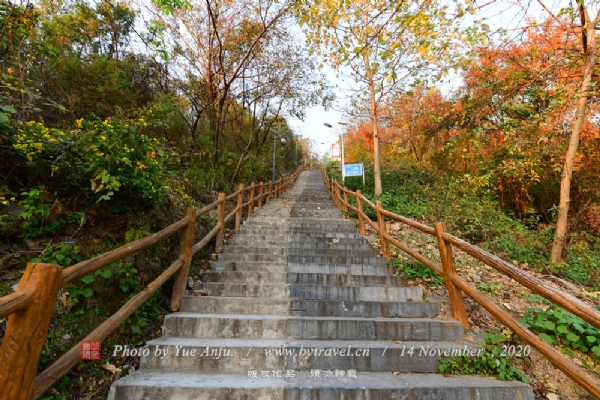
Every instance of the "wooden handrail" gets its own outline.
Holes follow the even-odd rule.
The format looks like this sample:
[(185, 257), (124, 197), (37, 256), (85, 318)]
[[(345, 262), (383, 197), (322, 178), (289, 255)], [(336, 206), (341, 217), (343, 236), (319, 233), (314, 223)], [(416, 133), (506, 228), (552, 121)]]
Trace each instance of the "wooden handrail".
[(415, 228), (420, 231), (434, 236), (436, 235), (434, 227), (430, 227), (417, 221), (398, 215), (386, 210), (381, 210), (382, 214), (398, 222), (400, 222)]
[(234, 199), (241, 193), (242, 189), (241, 188), (231, 194), (225, 197), (227, 201)]
[[(441, 222), (432, 227), (381, 208), (380, 203), (374, 204), (358, 191), (354, 192), (340, 186), (334, 178), (329, 179), (322, 168), (325, 185), (332, 198), (340, 210), (350, 208), (358, 214), (359, 228), (364, 234), (364, 222), (368, 223), (379, 234), (382, 245), (382, 253), (386, 256), (385, 246), (390, 243), (399, 248), (413, 258), (422, 263), (444, 278), (450, 294), (450, 302), (454, 317), (461, 321), (464, 327), (468, 327), (468, 321), (462, 293), (469, 296), (538, 351), (566, 375), (592, 395), (600, 399), (600, 381), (575, 364), (531, 331), (468, 283), (456, 273), (452, 253), (452, 245), (507, 276), (584, 320), (600, 330), (600, 312), (573, 296), (549, 285), (540, 279), (486, 251), (446, 232), (445, 225)], [(386, 231), (382, 216), (403, 223), (424, 233), (437, 237), (442, 267), (391, 236)], [(373, 222), (363, 211), (363, 203), (372, 208), (378, 214), (378, 223)], [(348, 204), (347, 194), (354, 196), (357, 202), (357, 208)], [(340, 193), (345, 193), (342, 199)]]
[(538, 294), (569, 311), (599, 329), (600, 329), (600, 311), (599, 311), (571, 295), (549, 285), (540, 279), (486, 251), (465, 241), (447, 233), (443, 233), (443, 238), (446, 242), (450, 243), (462, 250), (466, 253), (478, 259)]
[[(176, 274), (171, 301), (172, 310), (178, 309), (187, 284), (188, 272), (192, 256), (216, 237), (216, 252), (221, 250), (226, 223), (235, 216), (237, 230), (244, 206), (253, 207), (256, 200), (261, 208), (263, 197), (267, 203), (271, 195), (278, 196), (295, 182), (303, 167), (299, 167), (295, 173), (278, 181), (276, 188), (272, 190), (272, 182), (250, 185), (249, 190), (260, 187), (260, 196), (250, 196), (251, 200), (243, 205), (244, 185), (228, 196), (221, 192), (217, 200), (199, 209), (187, 208), (182, 219), (153, 234), (64, 269), (56, 265), (44, 264), (29, 264), (16, 292), (0, 298), (0, 318), (9, 317), (5, 337), (0, 346), (0, 400), (27, 399), (36, 399), (80, 360), (80, 343), (71, 349), (36, 378), (37, 363), (51, 320), (57, 293), (60, 288), (114, 262), (141, 251), (178, 232), (182, 231), (182, 240), (178, 258), (155, 280), (126, 303), (123, 307), (94, 330), (83, 341), (101, 341), (133, 313), (172, 276)], [(217, 223), (201, 241), (192, 245), (197, 218), (216, 208), (218, 209)], [(225, 217), (225, 202), (238, 198), (237, 207)]]
[(202, 240), (193, 246), (192, 247), (192, 255), (196, 254), (199, 250), (200, 250), (213, 238), (214, 238), (221, 229), (221, 226), (217, 225), (202, 239)]
[(183, 218), (183, 219), (170, 225), (162, 230), (149, 236), (143, 238), (127, 244), (116, 249), (102, 254), (93, 258), (76, 264), (68, 268), (63, 269), (61, 275), (62, 286), (79, 279), (103, 267), (128, 256), (150, 247), (157, 243), (161, 240), (170, 236), (176, 233), (189, 224), (189, 218)]
[(33, 299), (33, 291), (19, 290), (15, 292), (4, 297), (0, 298), (0, 319), (5, 318), (11, 314), (25, 308), (30, 305)]
[(207, 213), (218, 206), (219, 205), (225, 200), (221, 199), (217, 199), (217, 200), (209, 204), (198, 210), (197, 211), (196, 216), (197, 218)]
[(484, 295), (461, 278), (455, 275), (452, 282), (495, 317), (529, 344), (535, 348), (566, 375), (595, 397), (600, 399), (600, 382), (589, 374), (582, 368), (576, 365), (564, 356), (545, 341), (526, 328), (509, 314), (491, 301)]

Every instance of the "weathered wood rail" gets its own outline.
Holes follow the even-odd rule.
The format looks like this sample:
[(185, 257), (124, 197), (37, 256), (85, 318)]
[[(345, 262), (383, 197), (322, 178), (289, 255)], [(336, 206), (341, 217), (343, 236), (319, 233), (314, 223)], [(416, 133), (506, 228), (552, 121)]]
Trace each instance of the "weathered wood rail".
[[(395, 214), (384, 209), (379, 201), (374, 204), (361, 194), (360, 190), (353, 192), (342, 186), (333, 178), (329, 178), (322, 168), (323, 177), (327, 188), (338, 208), (345, 211), (352, 210), (357, 214), (359, 231), (365, 235), (365, 224), (370, 225), (379, 235), (382, 255), (390, 260), (389, 244), (394, 245), (415, 259), (429, 267), (443, 278), (448, 290), (453, 316), (462, 323), (463, 327), (468, 328), (469, 324), (463, 297), (464, 293), (482, 306), (492, 315), (537, 350), (560, 370), (594, 397), (600, 399), (600, 381), (594, 377), (524, 326), (516, 319), (480, 292), (457, 274), (453, 254), (453, 246), (479, 260), (568, 311), (576, 315), (596, 328), (600, 329), (600, 312), (577, 298), (550, 285), (520, 268), (484, 250), (448, 233), (445, 224), (441, 222), (432, 227), (411, 219)], [(386, 230), (386, 218), (409, 226), (437, 238), (440, 255), (441, 266), (389, 235)], [(375, 211), (377, 218), (376, 222), (370, 220), (364, 212), (364, 204)], [(356, 199), (356, 206), (351, 205), (348, 201), (348, 195)]]
[[(21, 400), (36, 399), (80, 361), (81, 342), (72, 348), (43, 372), (36, 376), (38, 360), (48, 332), (59, 289), (112, 263), (143, 250), (176, 233), (181, 231), (181, 243), (178, 257), (162, 274), (88, 335), (82, 341), (102, 341), (158, 290), (170, 277), (175, 276), (171, 300), (171, 309), (178, 310), (185, 292), (190, 264), (193, 256), (215, 237), (216, 251), (220, 252), (224, 243), (225, 224), (235, 217), (235, 231), (240, 227), (244, 209), (248, 217), (252, 215), (255, 207), (260, 208), (272, 199), (276, 199), (294, 184), (303, 167), (299, 167), (295, 173), (273, 182), (253, 184), (246, 187), (241, 183), (238, 190), (228, 196), (221, 192), (216, 201), (200, 209), (186, 208), (183, 218), (158, 232), (64, 269), (57, 265), (45, 264), (28, 264), (16, 292), (0, 299), (0, 319), (8, 317), (8, 324), (0, 349), (0, 400)], [(217, 207), (217, 225), (203, 238), (194, 245), (195, 224), (198, 218)], [(230, 213), (226, 216), (226, 202), (236, 199), (236, 205)]]

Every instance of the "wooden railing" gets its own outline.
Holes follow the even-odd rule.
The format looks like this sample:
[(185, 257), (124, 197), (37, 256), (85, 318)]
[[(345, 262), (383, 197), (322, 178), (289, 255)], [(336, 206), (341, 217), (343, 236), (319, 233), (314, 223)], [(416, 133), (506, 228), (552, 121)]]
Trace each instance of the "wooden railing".
[[(216, 201), (200, 209), (186, 208), (182, 219), (156, 233), (67, 268), (49, 264), (28, 264), (16, 292), (0, 299), (0, 319), (8, 317), (6, 332), (0, 348), (0, 400), (21, 400), (36, 399), (71, 368), (79, 362), (81, 342), (72, 348), (52, 365), (36, 377), (38, 360), (48, 332), (59, 289), (112, 263), (143, 250), (176, 233), (181, 231), (181, 244), (178, 258), (155, 280), (131, 299), (120, 309), (85, 337), (83, 341), (102, 341), (158, 290), (171, 276), (175, 275), (171, 301), (171, 310), (178, 310), (185, 291), (192, 256), (205, 246), (211, 239), (216, 238), (216, 251), (220, 253), (224, 240), (225, 224), (235, 217), (235, 229), (239, 230), (244, 209), (248, 217), (252, 215), (255, 207), (259, 208), (270, 200), (275, 199), (294, 184), (302, 167), (293, 174), (275, 182), (252, 184), (246, 188), (241, 183), (237, 191), (227, 196), (221, 192)], [(195, 224), (198, 218), (217, 207), (217, 225), (201, 240), (194, 245)], [(236, 199), (236, 207), (226, 216), (226, 202)]]
[[(383, 209), (380, 200), (374, 204), (361, 194), (360, 190), (353, 192), (342, 186), (333, 178), (329, 178), (322, 168), (323, 177), (327, 188), (338, 208), (345, 211), (352, 210), (357, 214), (359, 231), (365, 235), (365, 224), (370, 225), (379, 235), (382, 255), (390, 260), (389, 244), (394, 245), (415, 259), (429, 267), (443, 278), (449, 293), (451, 309), (454, 317), (461, 322), (464, 328), (468, 328), (469, 324), (463, 297), (463, 292), (482, 306), (492, 315), (536, 349), (559, 369), (593, 396), (600, 399), (600, 381), (575, 364), (554, 348), (489, 299), (457, 274), (453, 254), (453, 246), (484, 263), (579, 317), (600, 330), (600, 312), (594, 308), (571, 295), (549, 285), (544, 281), (482, 249), (448, 233), (445, 224), (441, 222), (432, 227), (419, 222), (393, 213)], [(437, 238), (441, 266), (388, 234), (386, 230), (386, 219), (402, 223)], [(377, 217), (376, 222), (370, 220), (362, 208), (366, 205), (374, 210)], [(348, 196), (352, 196), (356, 201), (356, 207), (348, 203)]]

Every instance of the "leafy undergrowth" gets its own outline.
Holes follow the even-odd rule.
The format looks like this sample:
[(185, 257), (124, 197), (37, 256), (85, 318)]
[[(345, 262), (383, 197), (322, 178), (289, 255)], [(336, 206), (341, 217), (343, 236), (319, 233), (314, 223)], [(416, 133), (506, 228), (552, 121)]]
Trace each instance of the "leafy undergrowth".
[(447, 358), (439, 357), (440, 364), (439, 369), (442, 374), (467, 375), (481, 375), (494, 377), (500, 380), (510, 381), (517, 380), (526, 383), (531, 383), (526, 375), (514, 365), (513, 357), (528, 356), (530, 349), (524, 346), (512, 344), (509, 338), (498, 332), (494, 331), (485, 334), (485, 340), (482, 344), (482, 355), (477, 357), (467, 356), (459, 356), (452, 358)]

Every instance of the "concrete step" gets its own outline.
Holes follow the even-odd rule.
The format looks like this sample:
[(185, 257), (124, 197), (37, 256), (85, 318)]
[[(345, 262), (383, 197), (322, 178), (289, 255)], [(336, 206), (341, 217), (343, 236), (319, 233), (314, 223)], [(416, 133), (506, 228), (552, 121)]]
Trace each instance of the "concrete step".
[(286, 299), (203, 296), (183, 296), (180, 312), (185, 312), (211, 314), (232, 314), (261, 315), (268, 311), (269, 315), (279, 315), (355, 317), (415, 318), (433, 318), (439, 311), (439, 304), (431, 302), (400, 301), (394, 302), (387, 302), (331, 300)]
[(229, 261), (211, 261), (210, 263), (212, 271), (218, 272), (227, 271), (246, 271), (250, 272), (254, 271), (259, 272), (269, 272), (286, 273), (288, 269), (285, 262), (273, 262), (275, 263), (259, 261), (260, 262), (252, 261), (237, 262)]
[(369, 245), (368, 241), (362, 237), (358, 238), (354, 237), (345, 238), (347, 237), (319, 237), (297, 236), (291, 236), (289, 240), (290, 246), (294, 243), (301, 243), (306, 244), (308, 243), (313, 244), (317, 243), (324, 244), (350, 244)]
[(310, 255), (311, 251), (309, 250), (304, 250), (305, 255), (301, 255), (289, 254), (287, 258), (288, 263), (307, 264), (307, 265), (314, 264), (340, 265), (357, 264), (362, 264), (374, 266), (384, 266), (387, 264), (387, 260), (383, 257), (371, 256), (364, 257), (358, 256), (322, 255)]
[(275, 235), (289, 235), (289, 228), (283, 229), (276, 229), (269, 227), (264, 227), (252, 225), (247, 225), (249, 226), (244, 226), (240, 227), (239, 234), (244, 236), (249, 235), (268, 235), (270, 236)]
[(393, 268), (385, 265), (376, 265), (352, 264), (340, 265), (318, 264), (310, 264), (294, 263), (288, 262), (288, 272), (295, 273), (311, 273), (334, 274), (363, 275), (378, 275), (382, 276), (391, 275), (395, 272)]
[(250, 253), (246, 254), (242, 254), (233, 252), (225, 252), (218, 255), (218, 261), (225, 262), (235, 262), (237, 263), (252, 262), (284, 263), (283, 264), (287, 263), (289, 256), (285, 255), (277, 254), (269, 254), (271, 251), (271, 249), (265, 249), (265, 253), (261, 254), (254, 254)]
[(245, 270), (243, 271), (208, 271), (203, 274), (202, 278), (203, 282), (221, 282), (225, 284), (237, 283), (242, 284), (271, 284), (281, 282), (285, 282), (288, 276), (287, 271), (283, 272), (271, 272), (263, 270)]
[(187, 371), (202, 371), (245, 372), (252, 369), (309, 371), (314, 369), (329, 370), (344, 370), (353, 369), (359, 372), (390, 372), (433, 373), (438, 372), (439, 361), (438, 356), (454, 357), (458, 355), (475, 356), (483, 354), (476, 345), (451, 342), (433, 342), (357, 341), (313, 340), (295, 341), (265, 339), (259, 340), (237, 339), (203, 339), (163, 337), (147, 343), (148, 355), (141, 358), (140, 367), (147, 369)]
[(419, 287), (379, 287), (375, 286), (369, 287), (355, 287), (312, 285), (300, 285), (292, 284), (289, 290), (291, 298), (329, 300), (360, 301), (391, 302), (401, 302), (412, 301), (417, 302), (422, 300), (422, 289)]
[(257, 242), (256, 245), (252, 247), (248, 246), (242, 246), (233, 244), (229, 244), (223, 248), (223, 252), (220, 254), (231, 254), (254, 255), (272, 255), (279, 256), (287, 258), (288, 254), (288, 250), (287, 246), (272, 246), (268, 247), (263, 245)]
[(361, 287), (309, 285), (269, 284), (209, 282), (195, 282), (194, 290), (204, 292), (206, 296), (239, 297), (293, 299), (328, 300), (359, 301), (386, 302), (393, 302), (420, 301), (422, 297), (422, 289), (418, 287)]
[(342, 232), (330, 231), (326, 232), (322, 231), (318, 231), (294, 232), (292, 238), (296, 239), (313, 238), (336, 238), (359, 239), (363, 239), (363, 237), (358, 231), (354, 230), (353, 232)]
[[(390, 400), (394, 399), (449, 400), (534, 400), (533, 393), (527, 385), (519, 382), (508, 382), (472, 376), (450, 377), (434, 374), (401, 374), (395, 375), (389, 372), (356, 373), (356, 378), (339, 374), (337, 378), (333, 370), (331, 378), (322, 371), (317, 378), (308, 371), (267, 371), (263, 373), (268, 377), (260, 377), (263, 369), (257, 365), (252, 371), (257, 371), (258, 378), (249, 377), (249, 372), (239, 373), (145, 370), (136, 372), (115, 382), (109, 392), (108, 400), (145, 400), (150, 399), (173, 400), (195, 399), (200, 400), (310, 400), (314, 399), (327, 400)], [(274, 376), (281, 373), (282, 377)]]
[(339, 224), (331, 223), (327, 225), (309, 226), (296, 227), (298, 226), (290, 226), (289, 231), (293, 233), (303, 234), (309, 232), (313, 232), (317, 231), (322, 232), (332, 231), (337, 232), (339, 231), (351, 233), (359, 233), (358, 229), (353, 225)]
[(199, 291), (204, 291), (209, 296), (234, 297), (268, 298), (279, 299), (290, 299), (290, 285), (286, 284), (253, 284), (214, 282), (196, 282), (194, 285), (194, 290)]
[(291, 241), (289, 245), (289, 249), (312, 249), (316, 250), (327, 249), (346, 250), (357, 251), (357, 250), (370, 251), (370, 250), (375, 251), (371, 245), (367, 244), (361, 244), (355, 242), (355, 244), (336, 242), (335, 243), (331, 241), (310, 243), (304, 242), (297, 242)]
[(249, 240), (255, 242), (289, 242), (290, 238), (289, 234), (282, 235), (278, 234), (270, 234), (267, 232), (247, 233), (249, 232), (239, 232), (234, 239)]
[(256, 240), (250, 237), (245, 237), (236, 235), (231, 239), (228, 240), (227, 245), (236, 246), (244, 246), (251, 247), (256, 246), (273, 247), (280, 248), (285, 247), (287, 248), (290, 244), (289, 237), (279, 240), (280, 239), (270, 240)]
[(290, 213), (290, 217), (293, 218), (308, 220), (309, 219), (329, 219), (340, 218), (340, 220), (342, 216), (339, 211), (333, 212), (335, 211), (328, 212), (324, 211), (317, 213), (306, 211), (293, 211)]
[(235, 271), (206, 271), (201, 278), (205, 282), (241, 283), (272, 284), (278, 282), (286, 282), (290, 284), (303, 284), (330, 285), (344, 287), (371, 286), (400, 287), (408, 286), (408, 278), (402, 276), (380, 275), (359, 275), (337, 274), (315, 273), (271, 272), (263, 270), (237, 270)]
[(323, 285), (345, 287), (379, 286), (392, 287), (405, 287), (408, 283), (408, 279), (404, 276), (378, 275), (359, 275), (337, 274), (315, 273), (297, 273), (289, 272), (287, 282), (291, 284), (306, 284)]
[(290, 225), (289, 218), (281, 217), (276, 218), (268, 219), (265, 218), (246, 220), (241, 224), (241, 229), (251, 229), (255, 227), (267, 227), (274, 230), (281, 230), (285, 231), (289, 230)]
[(418, 318), (370, 318), (291, 316), (263, 315), (228, 315), (189, 313), (180, 312), (165, 316), (163, 335), (196, 338), (246, 338), (287, 339), (336, 340), (381, 340), (424, 341), (451, 341), (461, 339), (463, 335), (463, 327), (456, 321), (452, 321)]
[(318, 256), (322, 257), (326, 256), (343, 257), (377, 257), (378, 253), (372, 247), (368, 249), (353, 248), (351, 249), (342, 249), (333, 247), (333, 245), (328, 245), (332, 247), (316, 249), (318, 248), (308, 249), (290, 248), (287, 254), (294, 256)]

